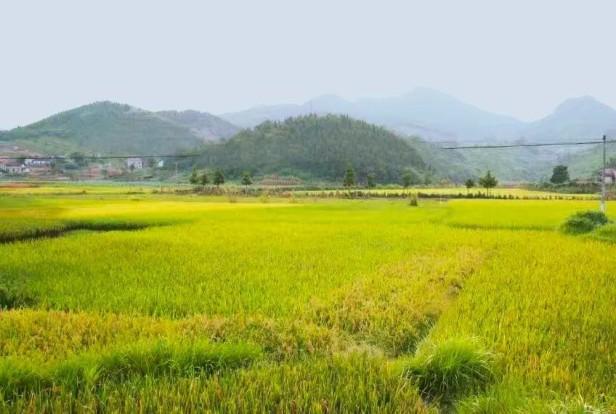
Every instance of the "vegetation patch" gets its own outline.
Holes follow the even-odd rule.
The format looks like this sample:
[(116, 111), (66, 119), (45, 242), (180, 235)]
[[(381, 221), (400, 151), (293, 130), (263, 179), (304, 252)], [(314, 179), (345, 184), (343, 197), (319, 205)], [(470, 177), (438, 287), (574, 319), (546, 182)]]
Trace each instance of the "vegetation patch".
[(9, 309), (22, 308), (26, 307), (31, 306), (36, 303), (36, 299), (30, 294), (22, 290), (17, 289), (13, 287), (8, 287), (0, 284), (0, 311)]
[[(431, 402), (429, 411), (456, 409), (467, 412), (563, 412), (585, 406), (616, 409), (613, 363), (616, 357), (613, 308), (616, 295), (613, 274), (616, 263), (612, 245), (583, 237), (569, 237), (553, 230), (573, 212), (593, 209), (596, 201), (452, 200), (446, 203), (424, 200), (419, 208), (408, 208), (408, 200), (305, 200), (293, 206), (274, 197), (266, 204), (238, 195), (237, 203), (228, 203), (224, 196), (147, 195), (138, 202), (119, 196), (84, 196), (19, 196), (0, 199), (0, 231), (50, 227), (69, 222), (106, 220), (171, 225), (144, 231), (97, 234), (87, 231), (56, 239), (0, 245), (0, 285), (5, 286), (4, 302), (15, 309), (0, 312), (0, 357), (6, 402), (0, 401), (0, 412), (125, 412), (130, 410), (177, 412), (425, 412), (422, 400)], [(483, 365), (471, 357), (455, 356), (449, 370), (437, 350), (451, 338), (478, 338), (485, 349), (472, 342), (470, 356), (487, 349), (498, 355), (498, 372), (494, 375), (494, 361)], [(190, 357), (181, 356), (194, 343), (218, 349), (245, 345), (263, 351), (244, 365), (211, 363), (207, 353), (190, 351)], [(613, 224), (607, 224), (588, 234), (609, 236)], [(529, 388), (528, 395), (512, 387), (516, 382)], [(37, 302), (23, 304), (28, 293)], [(429, 329), (430, 342), (420, 346)]]
[(69, 232), (83, 230), (104, 232), (105, 231), (131, 231), (145, 229), (153, 224), (146, 223), (112, 220), (93, 220), (91, 221), (83, 220), (81, 221), (74, 221), (62, 222), (50, 227), (43, 227), (23, 228), (13, 232), (0, 232), (0, 244), (34, 239), (59, 237)]
[(428, 401), (448, 404), (461, 397), (475, 393), (482, 390), (495, 379), (494, 355), (480, 347), (475, 340), (467, 339), (452, 339), (439, 344), (427, 343), (418, 353), (406, 369), (404, 375), (416, 384), (419, 388), (420, 394)]
[(576, 213), (569, 217), (562, 226), (562, 231), (569, 234), (579, 234), (588, 233), (608, 223), (608, 218), (603, 212), (595, 211), (585, 211)]
[(345, 286), (338, 291), (329, 302), (313, 301), (312, 318), (316, 323), (348, 333), (358, 342), (364, 342), (379, 347), (387, 354), (393, 356), (414, 352), (417, 344), (421, 341), (436, 322), (441, 313), (455, 298), (462, 287), (463, 281), (472, 274), (484, 259), (484, 253), (471, 248), (460, 248), (446, 258), (433, 253), (415, 256), (411, 258), (382, 268), (375, 277), (358, 281), (351, 286)]
[(243, 344), (173, 343), (159, 341), (152, 343), (138, 343), (102, 353), (81, 354), (62, 361), (43, 364), (12, 358), (2, 360), (0, 364), (0, 387), (5, 398), (18, 395), (25, 392), (48, 390), (56, 385), (78, 392), (85, 387), (91, 388), (106, 382), (122, 382), (134, 377), (146, 377), (210, 375), (219, 371), (244, 367), (249, 365), (261, 357), (261, 350), (255, 346)]

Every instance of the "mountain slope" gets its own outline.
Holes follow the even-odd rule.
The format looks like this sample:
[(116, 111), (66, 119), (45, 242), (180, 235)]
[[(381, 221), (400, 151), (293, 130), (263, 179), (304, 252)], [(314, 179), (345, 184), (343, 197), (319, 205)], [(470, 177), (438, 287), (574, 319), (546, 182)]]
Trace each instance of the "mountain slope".
[(3, 136), (3, 140), (10, 140), (29, 148), (33, 148), (45, 153), (54, 154), (62, 154), (73, 151), (80, 151), (90, 153), (119, 154), (134, 153), (173, 153), (179, 150), (185, 150), (199, 145), (202, 141), (186, 128), (167, 121), (153, 113), (129, 106), (108, 102), (98, 102), (61, 113), (30, 125), (12, 130)]
[(11, 142), (47, 154), (64, 154), (74, 151), (89, 153), (114, 154), (151, 154), (174, 153), (187, 150), (201, 145), (205, 139), (212, 139), (215, 133), (227, 136), (237, 130), (225, 121), (215, 122), (216, 117), (205, 114), (190, 112), (157, 114), (127, 105), (108, 102), (97, 102), (54, 115), (41, 121), (6, 132), (0, 138), (3, 142)]
[(412, 124), (441, 131), (451, 138), (466, 142), (472, 141), (501, 140), (515, 139), (522, 127), (523, 123), (511, 117), (491, 113), (465, 103), (444, 93), (426, 88), (418, 88), (408, 94), (393, 98), (373, 99), (366, 99), (358, 101), (356, 105), (362, 116), (369, 121), (385, 125), (394, 130), (402, 132), (405, 124)]
[(181, 126), (188, 128), (196, 136), (206, 141), (214, 141), (223, 138), (228, 138), (236, 134), (241, 129), (225, 120), (211, 114), (192, 110), (186, 110), (184, 111), (160, 111), (155, 113), (160, 117)]
[(468, 178), (476, 179), (489, 170), (502, 182), (536, 181), (545, 180), (552, 168), (559, 163), (557, 154), (549, 148), (482, 149), (452, 150), (443, 149), (432, 143), (423, 140), (417, 137), (406, 138), (419, 153), (435, 176), (439, 178), (445, 178), (451, 181), (461, 184)]
[(335, 180), (340, 180), (348, 166), (352, 166), (360, 178), (364, 178), (369, 173), (374, 173), (380, 182), (390, 182), (399, 180), (401, 174), (406, 168), (420, 172), (425, 169), (425, 163), (413, 147), (386, 129), (344, 116), (329, 115), (321, 117), (314, 115), (288, 119), (283, 122), (266, 122), (251, 130), (244, 130), (225, 143), (206, 145), (203, 155), (198, 161), (200, 167), (223, 168), (228, 174), (237, 175), (244, 171), (250, 171), (256, 174), (286, 174)]
[(616, 110), (588, 96), (566, 100), (558, 106), (552, 114), (538, 121), (531, 123), (525, 128), (524, 135), (530, 140), (546, 142), (555, 141), (592, 140), (600, 139), (603, 134), (609, 134), (613, 135), (616, 131)]

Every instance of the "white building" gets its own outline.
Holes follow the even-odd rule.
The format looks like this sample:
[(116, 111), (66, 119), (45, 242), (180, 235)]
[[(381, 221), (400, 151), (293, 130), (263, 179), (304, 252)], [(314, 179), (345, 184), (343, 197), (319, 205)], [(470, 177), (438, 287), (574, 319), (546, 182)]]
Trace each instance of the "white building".
[(143, 167), (143, 160), (140, 158), (127, 158), (126, 161), (126, 167), (132, 170), (137, 169), (142, 169)]
[(8, 174), (22, 174), (26, 173), (30, 171), (25, 165), (19, 162), (12, 160), (0, 160), (0, 172)]
[(603, 178), (606, 184), (615, 184), (616, 182), (616, 169), (612, 168), (606, 168), (603, 172), (603, 173), (599, 172), (599, 176), (598, 179), (600, 183), (602, 179)]
[(24, 163), (26, 166), (30, 166), (43, 167), (49, 166), (52, 164), (51, 160), (47, 159), (31, 159), (27, 158), (29, 159), (25, 159)]

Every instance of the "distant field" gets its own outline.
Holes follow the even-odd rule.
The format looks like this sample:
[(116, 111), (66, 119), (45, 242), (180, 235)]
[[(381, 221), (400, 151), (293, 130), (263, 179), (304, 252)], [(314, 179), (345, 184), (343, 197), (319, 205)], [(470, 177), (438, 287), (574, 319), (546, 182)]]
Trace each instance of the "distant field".
[(4, 182), (0, 181), (0, 194), (19, 194), (26, 195), (45, 194), (50, 195), (55, 194), (59, 195), (66, 194), (66, 195), (73, 194), (77, 195), (88, 194), (107, 194), (150, 193), (161, 189), (166, 190), (184, 189), (191, 188), (191, 186), (184, 184), (167, 185), (161, 186), (154, 183), (137, 184), (125, 183), (101, 182), (80, 183), (68, 182), (46, 183), (10, 182)]
[[(365, 194), (377, 196), (403, 194), (421, 194), (449, 196), (463, 196), (474, 195), (472, 196), (486, 195), (486, 190), (481, 188), (475, 188), (468, 190), (464, 187), (435, 187), (431, 188), (417, 187), (406, 188), (397, 189), (354, 189), (348, 190), (344, 189), (336, 190), (328, 190), (322, 191), (318, 190), (310, 191), (297, 191), (298, 194), (313, 195), (317, 195), (323, 192), (327, 194), (333, 194), (337, 191), (341, 193), (348, 191), (359, 191)], [(578, 199), (582, 200), (589, 199), (596, 199), (600, 196), (596, 194), (581, 194), (559, 193), (544, 191), (538, 191), (519, 188), (495, 188), (490, 190), (489, 195), (498, 197), (511, 196), (516, 198), (539, 199), (549, 198), (562, 199)]]
[[(72, 182), (44, 183), (40, 184), (34, 183), (0, 182), (0, 194), (46, 195), (117, 194), (142, 193), (173, 192), (177, 190), (189, 190), (195, 186), (187, 184), (165, 184), (147, 183), (143, 184), (102, 182), (76, 183)], [(418, 194), (449, 196), (466, 196), (470, 195), (477, 196), (486, 194), (486, 190), (481, 188), (475, 188), (468, 190), (464, 187), (412, 187), (407, 189), (401, 188), (379, 188), (371, 189), (359, 188), (350, 190), (373, 196), (382, 196), (404, 194)], [(522, 188), (503, 188), (490, 189), (490, 196), (503, 197), (511, 197), (525, 199), (564, 199), (587, 200), (598, 199), (600, 194), (583, 194), (561, 193), (531, 190)], [(313, 196), (343, 194), (350, 191), (342, 188), (337, 190), (296, 190), (291, 192), (298, 196)], [(264, 187), (263, 191), (276, 191), (275, 187)], [(233, 185), (227, 188), (237, 190), (243, 188), (238, 185)]]
[[(50, 195), (54, 189), (42, 187), (37, 195), (0, 189), (0, 302), (6, 310), (0, 312), (0, 411), (140, 411), (289, 412), (436, 412), (454, 407), (460, 412), (583, 412), (616, 409), (616, 334), (615, 233), (612, 226), (586, 236), (566, 236), (557, 227), (573, 212), (597, 208), (597, 200), (421, 200), (419, 207), (410, 207), (405, 200), (370, 200), (239, 198), (147, 194), (89, 193), (78, 195)], [(610, 203), (607, 210), (616, 212), (616, 203)]]

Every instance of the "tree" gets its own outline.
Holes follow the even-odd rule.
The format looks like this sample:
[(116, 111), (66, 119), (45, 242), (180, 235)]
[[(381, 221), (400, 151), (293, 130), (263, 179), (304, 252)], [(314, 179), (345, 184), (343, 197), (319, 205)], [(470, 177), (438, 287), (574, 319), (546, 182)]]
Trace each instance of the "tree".
[(368, 188), (372, 188), (376, 187), (376, 176), (373, 172), (367, 174), (367, 186)]
[(200, 175), (198, 179), (200, 185), (201, 184), (203, 186), (207, 185), (209, 183), (209, 179), (206, 171), (203, 171), (201, 175)]
[(487, 193), (489, 194), (489, 190), (492, 188), (496, 187), (498, 183), (497, 179), (493, 176), (489, 170), (488, 169), (485, 176), (481, 177), (479, 180), (479, 185), (481, 185), (481, 187), (485, 188)]
[(351, 187), (355, 185), (355, 173), (352, 167), (348, 167), (345, 172), (345, 174), (343, 182), (344, 187)]
[(252, 184), (252, 180), (251, 176), (249, 172), (244, 172), (241, 179), (241, 183), (246, 187)]
[(225, 182), (224, 174), (223, 174), (222, 170), (218, 169), (214, 172), (213, 184), (214, 183), (217, 187), (219, 186)]
[(465, 185), (467, 189), (467, 194), (468, 194), (471, 188), (475, 187), (475, 181), (472, 179), (470, 178), (465, 181)]
[(195, 185), (198, 183), (199, 179), (196, 167), (193, 167), (192, 172), (189, 178), (190, 185), (191, 184)]
[(550, 182), (554, 184), (561, 184), (569, 181), (570, 177), (569, 179), (568, 167), (564, 165), (558, 165), (553, 168), (553, 173), (551, 179), (550, 177)]
[(403, 173), (402, 178), (402, 183), (404, 187), (404, 188), (408, 188), (411, 184), (412, 185), (415, 180), (415, 177), (412, 171), (408, 170)]
[(79, 152), (74, 152), (70, 154), (70, 158), (74, 161), (73, 162), (79, 166), (85, 166), (87, 163), (86, 157), (83, 153)]

